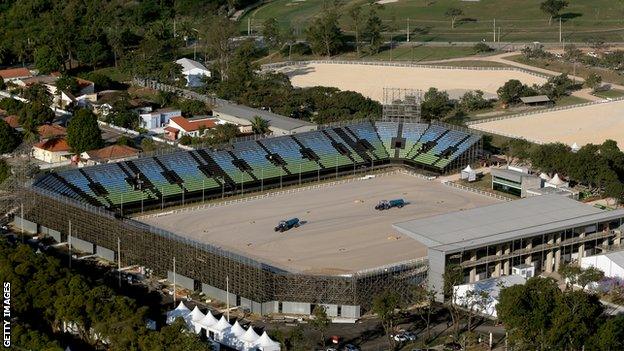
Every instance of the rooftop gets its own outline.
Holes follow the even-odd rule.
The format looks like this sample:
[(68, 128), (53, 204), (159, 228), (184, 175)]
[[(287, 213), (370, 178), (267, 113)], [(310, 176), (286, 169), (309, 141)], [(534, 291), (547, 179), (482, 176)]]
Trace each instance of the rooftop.
[(535, 103), (550, 102), (551, 100), (548, 96), (544, 95), (537, 95), (539, 96), (521, 97), (520, 100), (524, 103)]
[(12, 68), (10, 69), (0, 70), (0, 77), (4, 79), (10, 79), (28, 77), (33, 76), (27, 68)]
[(216, 122), (212, 119), (199, 119), (193, 120), (187, 119), (181, 116), (180, 116), (170, 118), (170, 120), (187, 132), (198, 130), (203, 127), (207, 129), (209, 128), (213, 128), (216, 126)]
[(44, 124), (46, 125), (42, 125), (37, 128), (40, 138), (45, 139), (53, 137), (63, 136), (67, 134), (66, 129), (60, 125), (56, 125), (52, 124), (53, 125)]
[(36, 144), (33, 147), (41, 149), (51, 152), (66, 152), (70, 150), (70, 148), (65, 138), (55, 138), (53, 139), (47, 139)]
[(19, 120), (18, 116), (14, 115), (10, 115), (3, 118), (5, 122), (6, 122), (13, 128), (19, 128), (20, 126)]
[(624, 217), (624, 210), (605, 211), (559, 195), (544, 195), (498, 204), (426, 218), (397, 223), (393, 225), (395, 229), (426, 245), (428, 248), (446, 252), (452, 252), (512, 240), (519, 238), (543, 234), (565, 228), (592, 224), (598, 221), (604, 221)]
[(214, 112), (226, 114), (250, 121), (251, 122), (256, 115), (269, 122), (270, 125), (280, 129), (290, 131), (299, 128), (309, 126), (314, 126), (314, 124), (309, 122), (283, 116), (268, 111), (230, 103), (224, 103), (213, 109)]
[(492, 176), (502, 178), (513, 181), (517, 182), (521, 182), (523, 177), (530, 178), (537, 178), (537, 176), (525, 173), (510, 169), (492, 167), (491, 172)]
[(193, 69), (198, 69), (208, 71), (208, 69), (202, 64), (196, 61), (187, 58), (183, 58), (178, 60), (175, 62), (179, 64), (183, 67), (183, 71), (189, 71)]
[(86, 153), (90, 159), (95, 160), (108, 160), (122, 158), (137, 155), (139, 152), (139, 150), (125, 145), (112, 145), (100, 149), (87, 151)]

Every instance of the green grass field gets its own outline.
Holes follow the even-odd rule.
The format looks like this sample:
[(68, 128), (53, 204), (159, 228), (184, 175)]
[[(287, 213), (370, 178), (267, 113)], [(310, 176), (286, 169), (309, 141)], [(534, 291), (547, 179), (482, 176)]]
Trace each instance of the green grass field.
[(624, 96), (624, 91), (613, 89), (609, 90), (603, 91), (598, 91), (592, 94), (595, 96), (600, 97), (604, 99), (613, 98), (619, 98)]
[[(493, 19), (500, 29), (500, 41), (559, 41), (558, 22), (548, 25), (548, 18), (539, 8), (539, 0), (482, 0), (473, 2), (453, 0), (398, 0), (397, 2), (385, 4), (379, 15), (383, 19), (387, 32), (395, 36), (405, 36), (409, 19), (411, 36), (413, 41), (470, 41), (493, 40)], [(563, 35), (567, 42), (582, 42), (591, 38), (600, 38), (607, 41), (624, 41), (624, 2), (612, 0), (571, 0), (569, 5), (563, 12)], [(322, 12), (324, 0), (274, 0), (246, 14), (240, 21), (240, 32), (246, 32), (249, 19), (254, 30), (259, 30), (264, 19), (276, 17), (282, 27), (290, 25), (300, 36), (311, 20)], [(462, 9), (464, 14), (452, 30), (450, 19), (443, 15), (449, 7), (457, 7)], [(342, 12), (341, 26), (348, 33), (353, 26), (345, 8)], [(345, 7), (360, 5), (366, 13), (367, 0), (345, 0)]]
[(578, 76), (584, 78), (588, 77), (592, 73), (599, 74), (602, 78), (603, 82), (624, 85), (624, 76), (616, 71), (597, 67), (587, 67), (581, 64), (574, 64), (557, 60), (533, 59), (527, 59), (521, 55), (516, 55), (505, 58), (506, 59), (529, 65), (554, 71)]

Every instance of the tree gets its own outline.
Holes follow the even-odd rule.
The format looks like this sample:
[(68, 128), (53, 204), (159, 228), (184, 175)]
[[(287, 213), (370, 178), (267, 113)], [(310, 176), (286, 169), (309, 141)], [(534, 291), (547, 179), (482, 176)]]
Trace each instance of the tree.
[(468, 111), (473, 111), (488, 108), (492, 106), (492, 102), (484, 98), (484, 92), (480, 90), (473, 91), (469, 91), (464, 94), (461, 98), (459, 103), (460, 107)]
[(368, 44), (368, 49), (369, 53), (374, 54), (378, 53), (383, 43), (382, 33), (383, 29), (383, 23), (381, 19), (378, 15), (375, 6), (371, 6), (366, 23), (364, 31), (364, 35)]
[(156, 148), (156, 146), (152, 138), (143, 138), (140, 145), (143, 152), (151, 152), (155, 150)]
[(86, 109), (79, 109), (70, 121), (67, 130), (67, 141), (73, 152), (79, 154), (86, 151), (100, 148), (104, 146), (104, 142), (101, 136), (101, 131), (99, 128), (97, 121), (97, 117), (90, 111)]
[(363, 20), (362, 7), (358, 4), (354, 4), (347, 11), (351, 20), (353, 24), (353, 29), (355, 37), (355, 41), (356, 51), (358, 55), (360, 55), (360, 51), (362, 32), (362, 24)]
[(581, 273), (578, 277), (577, 281), (583, 290), (591, 283), (596, 283), (600, 281), (605, 277), (604, 272), (593, 266), (587, 267), (589, 268), (582, 269)]
[(314, 53), (319, 55), (324, 54), (328, 57), (330, 57), (338, 51), (343, 45), (343, 34), (338, 24), (339, 14), (335, 7), (325, 6), (321, 15), (313, 21), (306, 31), (306, 37), (311, 46)]
[(452, 104), (450, 100), (447, 92), (440, 91), (436, 88), (431, 87), (423, 96), (423, 101), (421, 105), (421, 115), (423, 119), (428, 121), (445, 117), (448, 112), (452, 110)]
[(11, 174), (11, 170), (9, 165), (8, 164), (4, 159), (0, 159), (0, 183), (4, 182), (10, 175)]
[(210, 54), (216, 57), (215, 64), (222, 81), (227, 80), (229, 76), (229, 62), (234, 51), (231, 39), (235, 37), (238, 32), (235, 23), (225, 16), (215, 16), (212, 21), (208, 21), (209, 26), (204, 35), (206, 39), (206, 48)]
[(504, 85), (497, 90), (499, 100), (505, 104), (511, 104), (519, 102), (521, 97), (527, 96), (536, 95), (536, 92), (516, 79), (512, 79), (507, 81)]
[(264, 22), (262, 28), (262, 35), (268, 47), (274, 49), (278, 47), (281, 41), (278, 23), (276, 18), (267, 18)]
[(375, 313), (380, 320), (389, 344), (390, 348), (394, 349), (395, 345), (395, 341), (391, 336), (395, 328), (396, 311), (400, 306), (400, 298), (397, 292), (392, 290), (386, 290), (373, 298), (372, 307), (372, 312)]
[(443, 284), (444, 303), (451, 316), (456, 336), (459, 333), (460, 311), (455, 303), (455, 294), (454, 287), (464, 283), (463, 269), (458, 265), (447, 265), (443, 274)]
[(549, 25), (551, 25), (553, 17), (559, 16), (560, 11), (568, 6), (568, 2), (564, 0), (544, 0), (540, 5), (540, 9), (548, 15), (549, 15)]
[(265, 120), (258, 116), (254, 116), (251, 122), (252, 128), (254, 134), (266, 134), (270, 131), (269, 126), (269, 124), (267, 120)]
[(597, 322), (603, 311), (603, 306), (597, 296), (592, 294), (588, 294), (583, 291), (566, 291), (562, 295), (556, 302), (555, 307), (552, 312), (552, 325), (547, 332), (548, 337), (547, 342), (552, 349), (565, 350), (581, 350), (586, 342), (596, 331), (599, 326)]
[(325, 333), (331, 321), (327, 314), (324, 306), (320, 305), (316, 305), (313, 311), (312, 316), (310, 323), (313, 329), (320, 333), (321, 343), (324, 348), (325, 344)]
[(412, 299), (412, 302), (418, 306), (419, 315), (425, 324), (426, 332), (426, 337), (425, 342), (427, 343), (431, 338), (431, 317), (433, 310), (433, 305), (435, 301), (435, 291), (430, 290), (424, 285), (419, 285), (414, 288)]
[(485, 53), (493, 51), (494, 49), (489, 46), (488, 44), (481, 42), (479, 42), (473, 46), (473, 50), (477, 53)]
[(35, 50), (35, 56), (34, 58), (35, 62), (35, 66), (40, 74), (48, 74), (55, 71), (60, 70), (62, 63), (61, 59), (57, 53), (48, 46), (41, 46)]
[(18, 113), (18, 117), (20, 124), (24, 130), (24, 135), (26, 139), (33, 140), (37, 133), (37, 127), (45, 123), (51, 122), (54, 118), (54, 113), (48, 106), (33, 102), (27, 102)]
[(23, 97), (28, 100), (32, 103), (48, 107), (52, 104), (52, 95), (44, 85), (40, 83), (36, 83), (29, 87), (24, 90)]
[(534, 349), (545, 350), (548, 345), (548, 332), (552, 326), (555, 317), (554, 313), (557, 302), (561, 297), (562, 293), (554, 279), (548, 278), (535, 277), (530, 279), (523, 285), (516, 285), (502, 289), (499, 296), (499, 301), (496, 307), (498, 319), (505, 325), (509, 336), (509, 340), (512, 345), (524, 350)]
[(64, 74), (59, 77), (55, 83), (57, 89), (59, 94), (61, 93), (59, 92), (68, 92), (72, 94), (74, 94), (78, 92), (80, 88), (77, 80), (73, 77)]
[(0, 154), (4, 154), (11, 153), (21, 142), (19, 134), (4, 120), (0, 119)]
[(610, 318), (600, 325), (596, 334), (593, 335), (588, 342), (589, 346), (586, 350), (607, 351), (624, 350), (624, 315), (617, 315), (616, 317)]
[(578, 85), (573, 81), (565, 73), (560, 75), (549, 78), (547, 82), (540, 88), (540, 92), (545, 95), (554, 100), (558, 99), (564, 95), (568, 95), (570, 91), (578, 89)]
[(504, 144), (505, 154), (507, 157), (507, 163), (511, 163), (514, 159), (522, 162), (529, 159), (529, 154), (531, 146), (531, 143), (523, 139), (511, 139)]
[(0, 79), (0, 90), (6, 90), (7, 88), (7, 86), (5, 82), (4, 83), (4, 79)]
[(209, 140), (211, 144), (216, 145), (226, 143), (230, 141), (231, 139), (235, 138), (238, 133), (238, 127), (233, 124), (225, 123), (227, 124), (220, 124), (209, 130), (208, 134)]
[(586, 78), (585, 82), (585, 86), (592, 89), (593, 92), (597, 92), (596, 91), (601, 85), (602, 81), (602, 77), (596, 73), (592, 73)]
[(458, 17), (463, 15), (463, 10), (459, 8), (455, 8), (454, 7), (447, 9), (447, 11), (445, 12), (445, 16), (451, 18), (451, 28), (454, 29), (455, 23), (455, 22)]

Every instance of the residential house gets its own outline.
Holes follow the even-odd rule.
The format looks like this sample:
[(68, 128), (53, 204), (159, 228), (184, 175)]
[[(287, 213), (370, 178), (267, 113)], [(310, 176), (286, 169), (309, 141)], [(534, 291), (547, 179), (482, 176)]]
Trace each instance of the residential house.
[(163, 127), (169, 123), (170, 118), (183, 115), (182, 114), (181, 110), (173, 108), (165, 108), (145, 113), (140, 114), (140, 127), (151, 130)]
[(165, 134), (165, 138), (171, 140), (176, 140), (186, 135), (193, 137), (200, 137), (200, 130), (205, 130), (213, 128), (217, 125), (217, 121), (213, 118), (188, 119), (181, 116), (171, 117), (168, 125), (164, 128)]
[(3, 120), (13, 128), (16, 129), (20, 128), (20, 126), (19, 119), (17, 115), (10, 115), (3, 118)]
[(205, 66), (198, 62), (187, 58), (183, 58), (176, 61), (176, 63), (182, 65), (182, 72), (185, 77), (187, 81), (187, 86), (192, 87), (198, 87), (203, 85), (202, 79), (205, 77), (211, 77), (211, 73)]
[(48, 163), (56, 163), (66, 161), (70, 158), (71, 154), (69, 145), (64, 137), (59, 138), (45, 139), (38, 143), (33, 146), (32, 154), (35, 159)]
[(0, 76), (5, 82), (14, 81), (25, 78), (31, 77), (32, 75), (30, 71), (26, 68), (10, 68), (12, 69), (8, 69), (0, 70)]
[(67, 135), (66, 128), (59, 125), (53, 124), (46, 124), (38, 127), (38, 134), (40, 139), (49, 139), (63, 137)]
[(111, 145), (103, 148), (84, 152), (80, 155), (80, 166), (87, 166), (113, 162), (129, 160), (138, 158), (140, 150), (126, 145)]

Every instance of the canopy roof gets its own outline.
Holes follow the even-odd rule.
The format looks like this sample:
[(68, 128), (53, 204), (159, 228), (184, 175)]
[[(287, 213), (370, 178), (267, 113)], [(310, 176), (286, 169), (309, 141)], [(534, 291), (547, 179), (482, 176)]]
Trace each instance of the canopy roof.
[(222, 332), (230, 328), (231, 328), (231, 326), (227, 320), (226, 321), (225, 316), (221, 316), (221, 317), (217, 323), (213, 326), (210, 328), (218, 332)]
[(202, 327), (207, 328), (217, 324), (218, 320), (212, 315), (211, 311), (208, 311), (204, 317), (196, 323), (198, 325)]
[(167, 312), (167, 317), (166, 322), (169, 324), (173, 323), (178, 317), (186, 318), (185, 317), (191, 312), (182, 301), (181, 301), (179, 305), (173, 310)]
[(230, 332), (237, 338), (241, 338), (245, 333), (246, 332), (244, 328), (242, 327), (241, 326), (237, 320), (232, 326)]
[(203, 319), (205, 316), (197, 306), (195, 306), (195, 307), (189, 315), (191, 319), (191, 321), (196, 322), (197, 322)]
[(258, 347), (260, 347), (265, 351), (279, 350), (280, 348), (280, 344), (274, 341), (267, 335), (266, 331), (264, 331), (262, 335), (258, 338), (255, 345)]
[(555, 185), (563, 185), (566, 183), (557, 175), (559, 174), (555, 174), (551, 180), (549, 182), (550, 184)]
[(241, 338), (240, 336), (240, 340), (248, 344), (252, 345), (259, 339), (259, 335), (255, 332), (251, 324), (245, 333)]
[(462, 172), (474, 172), (474, 170), (472, 169), (470, 165), (467, 165), (469, 166), (465, 166), (467, 167), (463, 169)]
[(551, 180), (551, 176), (550, 178), (546, 173), (541, 172), (543, 173), (540, 173), (539, 178), (540, 178), (547, 181)]

